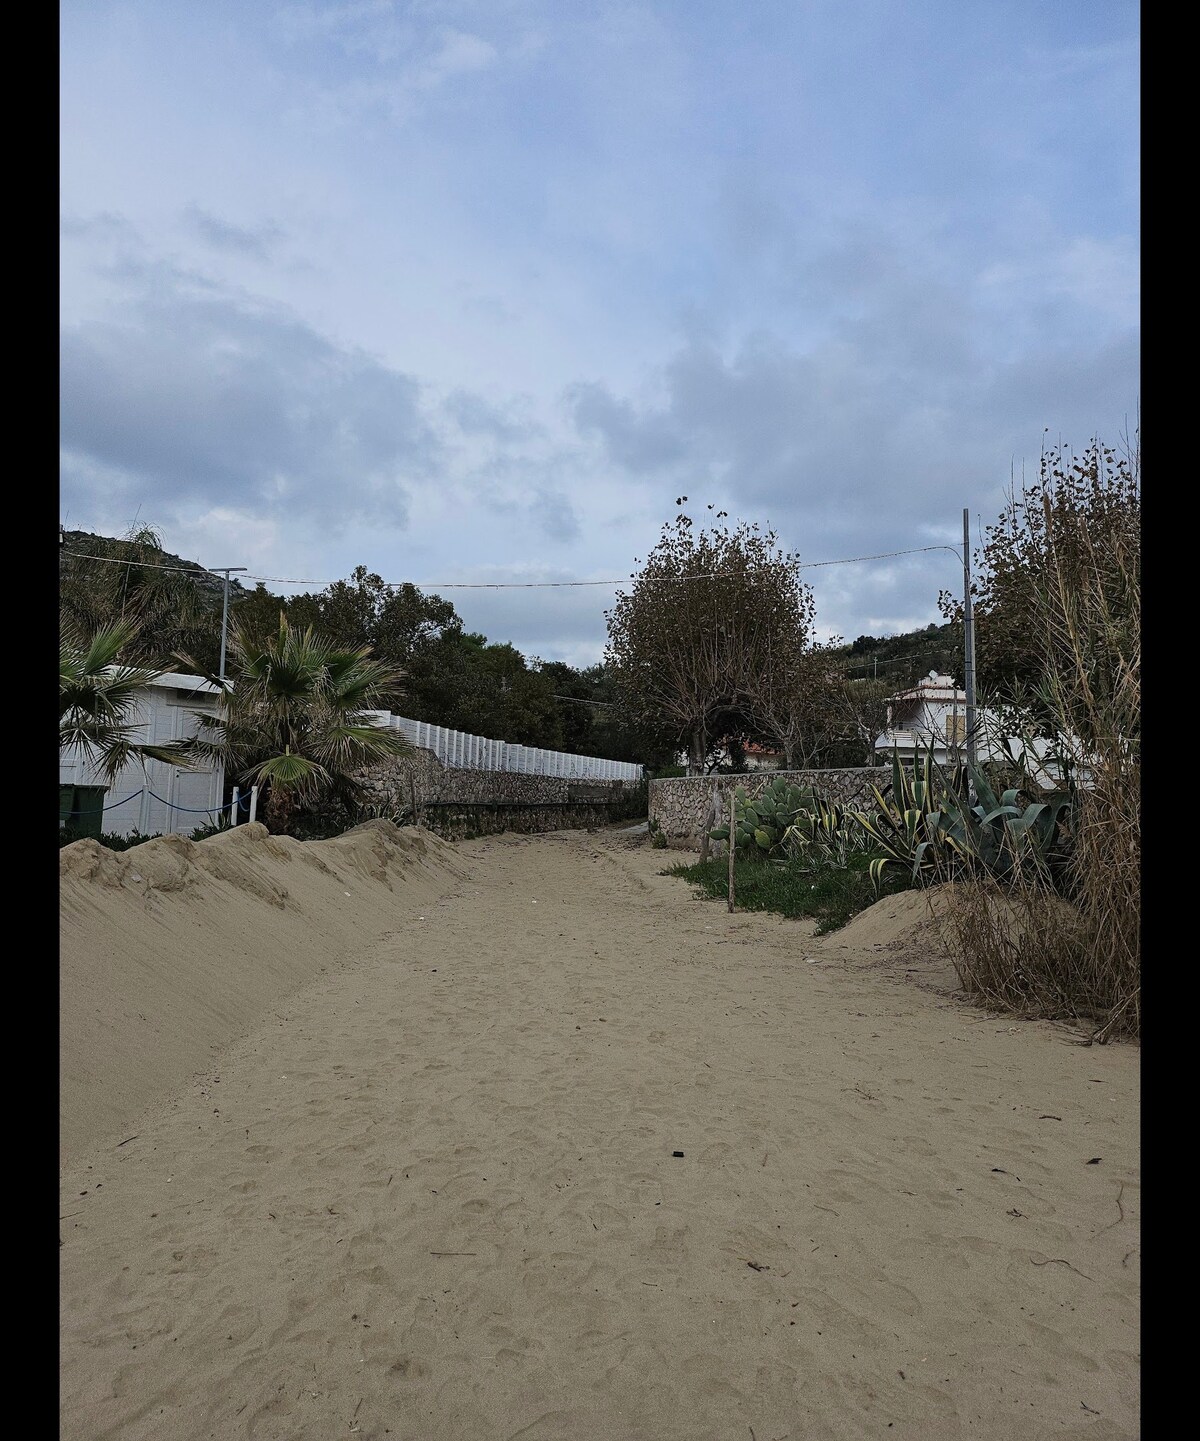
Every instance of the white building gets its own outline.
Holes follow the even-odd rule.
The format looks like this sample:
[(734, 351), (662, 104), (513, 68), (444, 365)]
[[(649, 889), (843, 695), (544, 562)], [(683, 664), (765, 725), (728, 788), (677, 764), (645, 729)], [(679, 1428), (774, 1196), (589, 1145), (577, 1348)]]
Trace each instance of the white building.
[[(965, 758), (966, 722), (966, 692), (955, 685), (952, 677), (932, 671), (912, 688), (888, 697), (888, 726), (875, 741), (876, 761), (888, 761), (896, 750), (904, 761), (932, 750), (936, 762), (944, 764)], [(1010, 764), (1023, 757), (1031, 775), (1045, 789), (1053, 789), (1061, 781), (1061, 767), (1050, 757), (1053, 751), (1073, 756), (1077, 779), (1085, 783), (1090, 775), (1078, 741), (1070, 743), (1062, 736), (1057, 743), (1035, 737), (1031, 744), (1032, 756), (1018, 737), (1004, 737), (996, 714), (985, 707), (976, 707), (975, 753), (980, 761)]]
[[(223, 799), (224, 769), (219, 762), (189, 769), (154, 760), (131, 760), (110, 785), (95, 766), (76, 751), (60, 752), (60, 787), (109, 786), (104, 798), (103, 832), (120, 834), (191, 833), (195, 828), (216, 822)], [(196, 675), (164, 673), (151, 680), (138, 695), (135, 741), (160, 745), (194, 736), (199, 728), (194, 712), (219, 713), (219, 687)]]
[[(955, 685), (952, 677), (932, 671), (912, 688), (888, 697), (887, 726), (876, 740), (874, 748), (878, 759), (887, 760), (896, 749), (904, 759), (923, 753), (932, 748), (935, 759), (942, 763), (962, 754), (966, 731), (966, 692)], [(981, 722), (977, 711), (977, 731)]]

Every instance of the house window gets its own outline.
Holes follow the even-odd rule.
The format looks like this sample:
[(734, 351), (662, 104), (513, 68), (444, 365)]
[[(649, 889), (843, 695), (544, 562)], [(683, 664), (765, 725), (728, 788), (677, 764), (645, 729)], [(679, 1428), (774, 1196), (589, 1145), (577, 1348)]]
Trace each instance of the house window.
[(964, 744), (966, 739), (966, 716), (956, 712), (945, 716), (945, 734), (948, 743), (952, 745)]

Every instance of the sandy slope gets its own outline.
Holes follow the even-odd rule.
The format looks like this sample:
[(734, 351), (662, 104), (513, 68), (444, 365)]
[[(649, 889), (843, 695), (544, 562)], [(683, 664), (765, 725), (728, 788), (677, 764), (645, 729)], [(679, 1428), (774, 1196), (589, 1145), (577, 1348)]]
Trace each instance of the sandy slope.
[[(664, 854), (596, 834), (477, 841), (453, 849), (460, 876), (429, 856), (421, 880), (362, 878), (357, 933), (302, 903), (322, 874), (292, 855), (288, 902), (307, 922), (278, 941), (289, 907), (245, 901), (238, 967), (272, 955), (292, 994), (258, 1011), (237, 1040), (117, 1146), (110, 1103), (64, 1088), (64, 1131), (71, 1136), (61, 1204), (63, 1438), (578, 1438), (601, 1441), (862, 1437), (1132, 1437), (1138, 1435), (1138, 1051), (1127, 1047), (1079, 1049), (1062, 1030), (984, 1015), (931, 988), (940, 964), (922, 957), (915, 899), (888, 901), (822, 942), (804, 925), (693, 900), (686, 884), (657, 876)], [(91, 905), (111, 959), (95, 987), (130, 983), (115, 954), (141, 932), (94, 877), (65, 886), (64, 1007), (87, 954)], [(121, 1119), (172, 1068), (138, 1058)], [(181, 893), (153, 893), (146, 925), (183, 927)], [(212, 951), (215, 905), (194, 928)], [(137, 942), (137, 967), (149, 971), (150, 941)], [(105, 1089), (126, 1070), (109, 1061)]]

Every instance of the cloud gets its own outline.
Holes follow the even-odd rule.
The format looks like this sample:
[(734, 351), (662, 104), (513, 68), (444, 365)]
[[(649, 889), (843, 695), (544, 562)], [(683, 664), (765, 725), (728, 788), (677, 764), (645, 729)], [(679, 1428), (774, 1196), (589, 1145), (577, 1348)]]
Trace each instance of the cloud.
[[(959, 542), (963, 506), (986, 525), (1000, 511), (1011, 465), (1026, 456), (1035, 464), (1045, 424), (1080, 446), (1097, 433), (1115, 441), (1137, 402), (1138, 342), (1135, 328), (1101, 327), (1096, 339), (1048, 318), (1015, 356), (994, 355), (971, 288), (903, 267), (893, 255), (887, 285), (878, 291), (864, 278), (858, 301), (804, 338), (759, 327), (729, 345), (695, 326), (638, 388), (626, 393), (599, 381), (567, 388), (564, 399), (578, 435), (600, 451), (597, 460), (645, 487), (650, 482), (691, 497), (690, 513), (702, 517), (709, 501), (776, 529), (784, 548), (797, 550), (805, 561), (840, 559)], [(894, 617), (886, 631), (934, 619), (938, 589), (956, 584), (953, 557), (933, 552), (909, 559), (808, 570), (822, 627), (858, 634), (865, 615)], [(861, 250), (844, 261), (855, 274), (863, 268)]]
[(576, 540), (580, 534), (579, 518), (572, 504), (562, 490), (538, 489), (530, 509), (531, 515), (542, 531), (549, 539), (564, 543)]
[(481, 396), (460, 388), (452, 391), (443, 402), (443, 409), (465, 435), (482, 436), (497, 442), (515, 442), (527, 440), (541, 432), (541, 428), (524, 413), (525, 408), (518, 400), (501, 407), (491, 403)]
[[(401, 9), (387, 0), (366, 0), (362, 3), (292, 6), (275, 13), (277, 32), (291, 47), (314, 47), (314, 53), (323, 56), (319, 81), (301, 85), (291, 114), (324, 131), (341, 128), (373, 113), (383, 113), (393, 125), (409, 124), (418, 114), (423, 100), (455, 82), (494, 68), (501, 61), (501, 49), (481, 34), (449, 24), (436, 25), (416, 8)], [(506, 52), (519, 61), (537, 52), (536, 36), (514, 37)], [(330, 51), (340, 51), (344, 61), (329, 66)], [(490, 12), (486, 17), (494, 26), (502, 17)]]
[(276, 243), (283, 237), (283, 230), (271, 221), (249, 228), (235, 225), (193, 204), (184, 210), (184, 220), (190, 230), (208, 246), (215, 250), (237, 254), (264, 261), (270, 259)]
[(109, 210), (90, 215), (64, 214), (60, 219), (60, 235), (65, 239), (92, 242), (115, 242), (127, 245), (136, 243), (137, 235), (135, 228), (124, 215)]
[(658, 470), (683, 458), (688, 450), (685, 440), (669, 417), (638, 410), (631, 402), (616, 398), (605, 384), (594, 382), (579, 382), (567, 388), (565, 398), (568, 409), (580, 434), (600, 436), (609, 456), (619, 465), (636, 474)]
[(413, 71), (412, 82), (422, 89), (432, 89), (452, 78), (490, 68), (497, 61), (498, 53), (495, 47), (479, 36), (446, 29), (441, 35), (436, 49)]
[(126, 294), (109, 318), (83, 321), (65, 330), (61, 341), (61, 402), (64, 498), (84, 500), (96, 492), (100, 477), (119, 477), (124, 496), (179, 510), (223, 504), (245, 506), (261, 514), (286, 513), (335, 530), (354, 518), (400, 527), (407, 522), (409, 489), (427, 478), (438, 466), (441, 444), (425, 413), (421, 384), (360, 350), (340, 346), (288, 311), (162, 264), (145, 265), (127, 258), (117, 271)]

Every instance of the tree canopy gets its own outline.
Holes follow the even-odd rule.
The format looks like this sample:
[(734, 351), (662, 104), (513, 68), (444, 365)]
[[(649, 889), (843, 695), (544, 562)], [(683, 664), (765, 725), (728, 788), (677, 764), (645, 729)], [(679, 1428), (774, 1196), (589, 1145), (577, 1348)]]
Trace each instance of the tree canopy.
[(711, 741), (750, 735), (765, 729), (790, 743), (791, 709), (811, 640), (814, 606), (811, 590), (799, 575), (799, 557), (782, 551), (774, 532), (743, 521), (731, 527), (724, 512), (717, 512), (708, 526), (700, 527), (682, 510), (662, 528), (660, 538), (626, 591), (619, 592), (609, 613), (606, 658), (629, 713), (644, 725), (661, 728), (687, 750), (692, 773), (702, 772)]
[[(982, 545), (974, 554), (972, 593), (975, 619), (977, 682), (981, 699), (1009, 707), (1034, 726), (1063, 719), (1045, 692), (1056, 676), (1079, 673), (1094, 702), (1116, 690), (1128, 658), (1140, 652), (1140, 450), (1136, 442), (1119, 453), (1095, 439), (1077, 456), (1063, 443), (1046, 449), (1040, 459), (1037, 481), (1014, 487), (998, 520), (986, 528)], [(957, 625), (962, 621), (962, 601), (945, 591), (938, 600), (943, 613)], [(1088, 703), (1072, 721), (1073, 732), (1086, 741)], [(1080, 598), (1089, 598), (1086, 624), (1074, 616)]]

